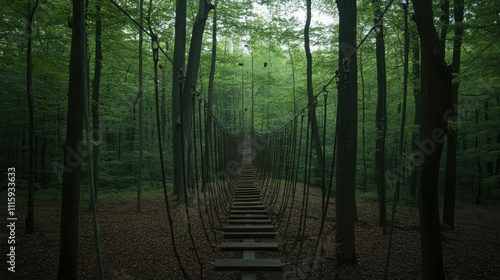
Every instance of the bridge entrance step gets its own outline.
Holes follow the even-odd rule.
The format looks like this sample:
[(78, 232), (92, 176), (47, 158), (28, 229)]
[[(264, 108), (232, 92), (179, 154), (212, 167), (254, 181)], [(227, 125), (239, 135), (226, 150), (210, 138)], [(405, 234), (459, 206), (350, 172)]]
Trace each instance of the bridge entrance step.
[(275, 230), (275, 226), (273, 225), (244, 225), (240, 226), (236, 225), (226, 225), (224, 228), (224, 232), (274, 232)]
[(278, 250), (278, 244), (275, 242), (224, 242), (226, 243), (221, 243), (219, 247), (221, 251), (233, 251), (254, 250)]

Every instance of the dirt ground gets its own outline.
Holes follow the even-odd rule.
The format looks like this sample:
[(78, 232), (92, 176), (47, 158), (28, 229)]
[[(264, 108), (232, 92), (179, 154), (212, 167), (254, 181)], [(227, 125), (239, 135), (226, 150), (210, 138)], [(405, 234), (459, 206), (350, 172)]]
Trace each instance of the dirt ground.
[[(279, 224), (277, 241), (280, 245), (280, 252), (257, 252), (257, 258), (280, 258), (286, 265), (283, 272), (258, 272), (258, 279), (305, 279), (312, 265), (310, 279), (383, 279), (388, 240), (377, 225), (377, 203), (358, 201), (358, 221), (355, 228), (356, 238), (357, 264), (337, 265), (335, 258), (333, 204), (331, 204), (326, 222), (325, 233), (320, 241), (316, 256), (313, 258), (321, 220), (318, 207), (319, 193), (312, 191), (310, 199), (305, 236), (301, 250), (298, 234), (302, 193), (298, 192), (290, 222), (286, 232), (288, 212)], [(162, 190), (157, 190), (143, 198), (143, 212), (136, 213), (135, 198), (107, 199), (98, 202), (98, 215), (105, 279), (184, 279), (174, 254)], [(445, 271), (448, 279), (500, 279), (500, 203), (491, 204), (486, 207), (460, 203), (456, 215), (456, 230), (443, 232), (443, 250)], [(53, 199), (36, 202), (36, 234), (26, 235), (23, 221), (26, 214), (25, 200), (17, 200), (16, 249), (15, 273), (7, 271), (7, 257), (9, 246), (6, 241), (8, 232), (5, 226), (0, 227), (2, 266), (0, 279), (56, 279), (58, 265), (60, 217), (60, 201)], [(181, 263), (191, 279), (242, 279), (239, 272), (213, 272), (213, 261), (217, 258), (241, 258), (241, 252), (226, 253), (218, 251), (216, 245), (222, 241), (221, 235), (203, 229), (199, 212), (194, 200), (188, 209), (195, 247), (192, 243), (187, 225), (187, 216), (183, 205), (172, 210), (175, 240)], [(398, 206), (389, 273), (391, 279), (420, 279), (420, 244), (418, 222), (418, 209), (410, 206)], [(82, 202), (80, 222), (79, 279), (97, 279), (98, 272), (92, 226), (92, 214)], [(2, 207), (0, 219), (7, 223), (6, 207)], [(200, 214), (208, 228), (208, 217), (204, 211)]]

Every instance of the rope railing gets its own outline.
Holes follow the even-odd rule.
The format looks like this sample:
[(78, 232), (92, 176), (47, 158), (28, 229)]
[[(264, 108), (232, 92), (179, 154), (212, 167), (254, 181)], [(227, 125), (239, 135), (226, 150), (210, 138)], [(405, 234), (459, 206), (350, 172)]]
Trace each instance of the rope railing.
[[(177, 249), (176, 237), (173, 233), (176, 223), (172, 216), (172, 207), (169, 202), (161, 143), (160, 121), (157, 117), (162, 178), (171, 242), (180, 269), (185, 279), (195, 279), (203, 277), (204, 265), (209, 263), (210, 254), (203, 252), (203, 243), (210, 244), (212, 254), (216, 251), (223, 225), (227, 221), (233, 193), (243, 157), (242, 146), (249, 143), (252, 148), (252, 163), (255, 168), (255, 183), (261, 190), (263, 200), (269, 211), (283, 241), (284, 256), (296, 265), (311, 255), (309, 272), (311, 272), (322, 237), (325, 233), (326, 224), (331, 196), (337, 145), (337, 127), (343, 124), (335, 123), (332, 150), (332, 162), (327, 171), (326, 153), (328, 122), (328, 114), (334, 114), (338, 117), (339, 108), (328, 108), (328, 91), (334, 80), (338, 90), (340, 77), (347, 87), (348, 76), (341, 77), (338, 71), (329, 79), (306, 105), (286, 123), (274, 130), (265, 132), (257, 132), (254, 126), (250, 128), (251, 140), (245, 141), (243, 122), (233, 131), (227, 127), (213, 114), (206, 101), (197, 91), (195, 81), (189, 81), (182, 74), (182, 69), (177, 68), (170, 57), (159, 44), (158, 38), (150, 26), (148, 30), (142, 26), (124, 9), (113, 0), (109, 1), (151, 38), (155, 73), (155, 89), (157, 116), (158, 114), (158, 92), (157, 65), (160, 52), (170, 61), (174, 70), (181, 74), (183, 88), (188, 85), (192, 91), (193, 105), (191, 138), (194, 157), (192, 162), (182, 162), (183, 166), (193, 166), (193, 181), (187, 183), (183, 193), (186, 198), (184, 204), (188, 235), (200, 269), (199, 275), (191, 275), (195, 272), (185, 270), (183, 259)], [(323, 109), (322, 135), (324, 168), (323, 173), (329, 177), (328, 187), (323, 189), (321, 196), (321, 206), (318, 213), (320, 218), (317, 230), (310, 230), (309, 215), (313, 211), (311, 193), (312, 179), (319, 170), (313, 170), (314, 144), (310, 119), (311, 113)], [(391, 0), (373, 26), (351, 53), (344, 55), (347, 62), (363, 44), (392, 4)], [(308, 254), (302, 254), (307, 232), (316, 232), (313, 250), (308, 250)], [(199, 220), (203, 231), (202, 239), (195, 239), (192, 228), (195, 218)], [(190, 199), (196, 204), (196, 214), (189, 213)], [(299, 191), (301, 182), (302, 199), (296, 202), (296, 196)], [(291, 219), (296, 214), (298, 218), (298, 223), (293, 224)], [(184, 183), (188, 180), (187, 169), (184, 175)], [(318, 98), (321, 94), (325, 95), (323, 101)], [(187, 184), (192, 184), (191, 194)], [(306, 112), (308, 120), (304, 123)], [(322, 101), (324, 106), (318, 106)]]

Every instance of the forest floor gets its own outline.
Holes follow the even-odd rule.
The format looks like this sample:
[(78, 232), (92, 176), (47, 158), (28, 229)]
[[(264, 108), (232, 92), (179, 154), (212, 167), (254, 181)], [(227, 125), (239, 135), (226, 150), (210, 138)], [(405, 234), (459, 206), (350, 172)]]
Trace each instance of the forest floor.
[[(180, 269), (172, 248), (163, 192), (159, 189), (146, 192), (142, 201), (143, 212), (136, 212), (136, 199), (131, 195), (120, 195), (116, 198), (107, 197), (99, 200), (98, 215), (105, 279), (183, 279)], [(460, 202), (456, 212), (456, 228), (452, 231), (444, 231), (443, 254), (445, 270), (448, 279), (500, 279), (500, 203), (490, 203), (487, 207)], [(18, 196), (17, 205), (16, 262), (15, 273), (8, 272), (6, 258), (9, 248), (5, 241), (7, 236), (6, 227), (1, 226), (1, 264), (0, 279), (56, 279), (58, 266), (60, 217), (60, 201), (57, 197), (40, 199), (35, 202), (36, 220), (36, 234), (26, 236), (23, 219), (26, 214), (26, 201)], [(320, 246), (314, 262), (310, 279), (382, 279), (387, 251), (388, 235), (383, 235), (377, 224), (378, 204), (358, 199), (358, 221), (355, 226), (356, 240), (357, 264), (340, 265), (335, 262), (334, 219), (328, 217), (325, 230), (325, 237), (321, 239)], [(211, 247), (222, 240), (219, 234), (216, 240), (211, 232), (205, 235), (197, 208), (191, 205), (188, 209), (191, 220), (193, 236), (203, 269), (203, 278), (200, 274), (200, 269), (187, 227), (185, 207), (181, 205), (172, 211), (176, 244), (180, 259), (191, 279), (242, 279), (239, 272), (214, 272), (212, 262), (217, 258), (241, 258), (241, 252), (223, 253)], [(279, 258), (287, 264), (283, 273), (272, 272), (258, 273), (258, 279), (304, 279), (311, 263), (320, 223), (318, 208), (320, 193), (316, 190), (312, 190), (304, 242), (299, 255), (300, 240), (297, 236), (302, 193), (298, 191), (287, 236), (284, 238), (285, 219), (280, 226), (277, 242), (283, 246), (279, 252), (257, 253), (257, 258)], [(396, 218), (389, 276), (393, 279), (420, 279), (420, 249), (418, 208), (399, 204)], [(81, 202), (80, 210), (79, 279), (97, 279), (98, 272), (92, 226), (92, 215), (86, 202)], [(6, 207), (2, 207), (0, 219), (6, 221)], [(1, 199), (6, 202), (6, 193), (1, 192)], [(330, 216), (334, 213), (332, 202)]]

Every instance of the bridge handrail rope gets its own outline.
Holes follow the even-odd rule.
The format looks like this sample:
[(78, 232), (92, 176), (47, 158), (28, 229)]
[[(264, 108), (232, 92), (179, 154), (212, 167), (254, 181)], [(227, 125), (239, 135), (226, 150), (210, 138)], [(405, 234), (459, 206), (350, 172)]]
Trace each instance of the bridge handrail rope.
[(155, 84), (155, 103), (156, 115), (158, 138), (158, 145), (159, 149), (160, 165), (162, 177), (162, 182), (164, 194), (164, 198), (166, 206), (168, 220), (170, 228), (170, 234), (174, 255), (183, 274), (184, 278), (189, 279), (189, 277), (181, 260), (178, 251), (174, 233), (173, 220), (169, 203), (169, 198), (167, 189), (162, 147), (161, 130), (160, 114), (159, 105), (158, 78), (157, 68), (158, 58), (157, 40), (152, 40), (151, 44), (152, 44), (153, 55)]
[[(211, 243), (207, 228), (205, 224), (205, 219), (203, 218), (202, 211), (198, 182), (198, 175), (196, 175), (196, 195), (198, 212), (201, 223), (203, 230), (204, 236), (207, 244), (211, 244), (212, 252), (214, 252), (215, 248), (215, 243)], [(198, 119), (199, 131), (201, 132), (202, 128), (201, 99), (198, 99)], [(204, 139), (203, 139), (202, 135), (203, 134), (199, 133), (199, 145), (201, 157), (202, 165), (202, 170), (203, 168), (204, 156), (202, 143)], [(206, 199), (206, 195), (204, 197), (204, 202), (203, 206), (205, 207), (205, 213), (207, 214), (209, 226), (211, 226), (210, 221), (210, 217), (207, 210)], [(195, 129), (192, 130), (194, 135), (193, 137), (196, 141), (196, 134)], [(196, 157), (196, 143), (194, 144), (195, 150), (195, 159)], [(193, 123), (193, 128), (197, 127)], [(194, 115), (192, 119), (195, 119)], [(196, 165), (196, 171), (198, 169)], [(202, 183), (206, 183), (203, 180)], [(204, 194), (205, 195), (205, 191)]]

